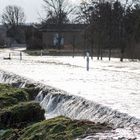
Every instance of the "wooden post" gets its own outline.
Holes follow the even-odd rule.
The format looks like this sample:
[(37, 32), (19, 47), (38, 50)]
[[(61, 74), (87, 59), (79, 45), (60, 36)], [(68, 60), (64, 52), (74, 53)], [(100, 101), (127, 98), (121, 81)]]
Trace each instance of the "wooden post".
[(11, 59), (11, 53), (9, 53), (9, 59)]
[(22, 60), (22, 52), (20, 50), (20, 60)]
[(89, 71), (89, 52), (86, 53), (87, 61), (87, 71)]

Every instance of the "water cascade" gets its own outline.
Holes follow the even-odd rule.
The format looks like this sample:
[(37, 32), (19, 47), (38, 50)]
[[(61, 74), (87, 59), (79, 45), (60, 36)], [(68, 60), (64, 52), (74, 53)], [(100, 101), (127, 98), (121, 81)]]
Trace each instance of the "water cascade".
[(93, 102), (77, 96), (71, 95), (68, 93), (64, 91), (38, 83), (34, 83), (34, 81), (25, 79), (25, 78), (19, 76), (11, 73), (3, 72), (5, 71), (0, 71), (0, 83), (6, 83), (11, 84), (18, 87), (24, 87), (28, 84), (33, 83), (36, 87), (40, 87), (40, 91), (37, 96), (35, 100), (39, 102), (42, 107), (46, 111), (45, 115), (46, 119), (49, 118), (62, 115), (65, 116), (69, 117), (73, 119), (84, 119), (96, 122), (107, 123), (111, 124), (114, 128), (119, 127), (135, 127), (139, 128), (140, 126), (140, 120), (134, 117), (127, 115), (129, 114), (122, 113), (116, 110), (112, 110), (112, 109), (105, 106), (103, 106), (98, 103)]

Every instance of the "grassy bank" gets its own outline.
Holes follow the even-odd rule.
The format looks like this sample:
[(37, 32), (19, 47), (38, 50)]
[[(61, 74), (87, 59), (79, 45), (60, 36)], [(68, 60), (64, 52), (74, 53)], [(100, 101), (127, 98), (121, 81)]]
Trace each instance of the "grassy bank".
[(29, 85), (25, 87), (27, 88), (21, 89), (8, 85), (0, 84), (0, 140), (72, 140), (79, 137), (83, 137), (91, 134), (93, 135), (97, 133), (112, 129), (106, 124), (99, 124), (101, 123), (96, 124), (92, 122), (87, 121), (83, 121), (73, 120), (69, 118), (61, 116), (52, 119), (46, 120), (45, 121), (44, 115), (45, 111), (41, 109), (40, 104), (34, 101), (34, 100), (39, 91), (40, 90), (33, 85)]

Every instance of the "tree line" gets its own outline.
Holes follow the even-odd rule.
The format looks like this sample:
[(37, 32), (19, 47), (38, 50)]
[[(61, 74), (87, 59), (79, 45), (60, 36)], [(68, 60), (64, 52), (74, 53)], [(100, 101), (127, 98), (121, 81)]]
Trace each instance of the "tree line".
[[(103, 57), (103, 50), (109, 49), (109, 60), (111, 56), (111, 51), (115, 49), (119, 49), (121, 53), (120, 60), (123, 61), (124, 55), (127, 52), (128, 57), (133, 59), (140, 56), (136, 56), (134, 52), (135, 50), (136, 45), (140, 43), (140, 5), (139, 1), (129, 1), (127, 0), (122, 3), (121, 1), (117, 0), (112, 1), (98, 0), (100, 1), (91, 0), (90, 2), (84, 1), (81, 4), (79, 8), (80, 9), (80, 13), (78, 17), (77, 16), (77, 21), (83, 22), (88, 25), (88, 27), (85, 33), (86, 40), (91, 43), (91, 49), (96, 48), (98, 52), (98, 59)], [(140, 46), (139, 49), (140, 51)]]

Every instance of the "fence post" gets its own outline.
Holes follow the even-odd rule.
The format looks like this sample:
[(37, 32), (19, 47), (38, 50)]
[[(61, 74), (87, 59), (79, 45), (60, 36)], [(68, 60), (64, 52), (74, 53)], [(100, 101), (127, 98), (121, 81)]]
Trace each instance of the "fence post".
[(20, 60), (22, 60), (22, 52), (20, 50)]
[(87, 60), (86, 58), (87, 62), (87, 71), (89, 71), (89, 52), (87, 52), (86, 54)]
[(9, 53), (9, 59), (11, 59), (11, 53)]

